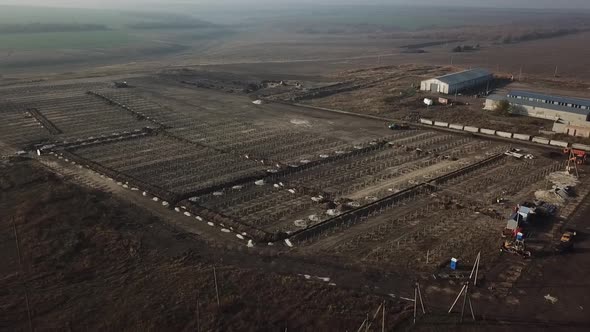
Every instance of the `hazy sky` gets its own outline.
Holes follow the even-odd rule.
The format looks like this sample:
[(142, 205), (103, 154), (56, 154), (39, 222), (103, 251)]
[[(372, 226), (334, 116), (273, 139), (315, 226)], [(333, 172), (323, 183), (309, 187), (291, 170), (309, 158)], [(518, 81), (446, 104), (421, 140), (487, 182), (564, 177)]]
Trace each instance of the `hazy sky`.
[(426, 5), (444, 6), (442, 4), (469, 6), (525, 8), (565, 8), (569, 9), (580, 8), (590, 9), (590, 0), (476, 0), (446, 0), (443, 2), (439, 0), (0, 0), (0, 4), (19, 5), (33, 5), (79, 7), (122, 8), (134, 7), (139, 3), (147, 4), (150, 3), (157, 3), (159, 8), (166, 4), (179, 3), (201, 5), (213, 5), (217, 7), (221, 5), (245, 5), (258, 4), (271, 5), (288, 4), (292, 5), (303, 4), (361, 4)]

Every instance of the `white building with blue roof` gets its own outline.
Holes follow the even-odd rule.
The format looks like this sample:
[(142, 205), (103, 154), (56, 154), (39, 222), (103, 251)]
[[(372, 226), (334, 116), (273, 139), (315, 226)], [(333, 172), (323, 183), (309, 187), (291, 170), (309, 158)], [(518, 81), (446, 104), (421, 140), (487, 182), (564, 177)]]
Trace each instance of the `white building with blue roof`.
[(551, 95), (521, 90), (513, 90), (505, 94), (495, 94), (487, 97), (484, 109), (489, 110), (495, 110), (499, 101), (506, 100), (511, 104), (511, 113), (522, 115), (553, 120), (562, 120), (567, 122), (584, 123), (590, 121), (590, 100), (586, 99)]
[(455, 94), (470, 89), (485, 85), (493, 79), (493, 74), (485, 69), (477, 68), (449, 74), (426, 80), (421, 82), (420, 90), (444, 94)]

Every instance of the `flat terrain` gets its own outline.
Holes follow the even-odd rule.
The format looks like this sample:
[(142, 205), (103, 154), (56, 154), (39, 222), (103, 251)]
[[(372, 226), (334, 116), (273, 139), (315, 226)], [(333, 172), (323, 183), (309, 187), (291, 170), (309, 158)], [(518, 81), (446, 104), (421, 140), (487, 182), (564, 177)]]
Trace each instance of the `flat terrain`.
[[(143, 12), (135, 8), (124, 11), (106, 10), (4, 6), (0, 12), (2, 25), (56, 24), (93, 24), (105, 27), (99, 31), (16, 33), (3, 33), (0, 27), (0, 66), (5, 76), (46, 76), (56, 73), (101, 71), (131, 69), (142, 71), (171, 66), (233, 66), (241, 70), (253, 70), (252, 64), (262, 64), (255, 72), (272, 71), (283, 73), (327, 73), (366, 66), (418, 63), (433, 65), (457, 65), (465, 67), (484, 67), (497, 72), (516, 75), (522, 70), (525, 76), (553, 76), (556, 65), (562, 78), (584, 80), (590, 75), (582, 60), (588, 57), (588, 11), (538, 11), (464, 8), (460, 10), (445, 8), (421, 8), (385, 6), (342, 6), (276, 9), (242, 8), (207, 10), (191, 4), (176, 5), (170, 4), (158, 12)], [(474, 51), (455, 53), (453, 49), (461, 45), (478, 46)]]
[[(516, 204), (534, 200), (537, 191), (551, 190), (555, 176), (563, 179), (564, 158), (558, 150), (419, 127), (390, 131), (388, 121), (369, 117), (415, 116), (411, 99), (424, 98), (410, 91), (411, 83), (426, 75), (444, 72), (449, 68), (410, 65), (357, 70), (330, 76), (259, 74), (167, 69), (154, 73), (2, 85), (0, 103), (3, 205), (2, 234), (8, 265), (3, 269), (9, 328), (26, 328), (27, 324), (47, 328), (128, 329), (142, 322), (147, 330), (173, 326), (177, 329), (230, 330), (264, 330), (283, 329), (343, 330), (356, 328), (386, 300), (388, 329), (406, 329), (413, 280), (420, 280), (429, 306), (436, 313), (418, 326), (445, 326), (450, 317), (442, 315), (465, 274), (447, 270), (449, 257), (458, 257), (464, 270), (470, 267), (477, 253), (481, 253), (483, 284), (475, 290), (479, 319), (484, 325), (521, 319), (526, 311), (510, 310), (515, 304), (547, 301), (519, 291), (523, 287), (538, 287), (524, 267), (547, 269), (545, 261), (559, 233), (588, 194), (587, 166), (580, 166), (580, 182), (576, 187), (577, 196), (564, 200), (547, 191), (544, 195), (560, 212), (525, 228), (531, 260), (499, 252), (502, 231)], [(300, 106), (292, 102), (317, 105), (343, 97), (351, 99), (352, 115)], [(517, 159), (503, 154), (513, 146), (533, 155), (534, 159)], [(379, 95), (380, 84), (389, 94), (362, 104), (362, 93)], [(113, 80), (127, 80), (130, 88), (114, 88)], [(564, 322), (556, 316), (548, 321), (558, 325)], [(572, 314), (581, 327), (587, 321)], [(219, 306), (215, 289), (215, 276), (218, 282)], [(13, 157), (21, 149), (26, 157)]]
[[(482, 110), (485, 93), (528, 89), (587, 98), (590, 70), (583, 60), (590, 57), (588, 12), (423, 8), (380, 6), (317, 6), (260, 10), (252, 6), (203, 10), (198, 4), (172, 3), (153, 11), (0, 7), (0, 231), (3, 264), (0, 270), (0, 330), (29, 330), (366, 331), (589, 330), (587, 275), (590, 181), (587, 164), (578, 166), (578, 178), (564, 172), (566, 159), (560, 148), (421, 125), (420, 118), (538, 136), (551, 129), (552, 122)], [(493, 84), (450, 97), (450, 104), (426, 107), (422, 100), (439, 96), (417, 90), (421, 80), (472, 67), (489, 68), (497, 77)], [(538, 206), (537, 213), (523, 227), (526, 249), (501, 251), (507, 220), (521, 204)], [(478, 254), (481, 258), (476, 285), (469, 285), (476, 322), (472, 322), (469, 310), (463, 323), (448, 308), (467, 279)], [(561, 253), (555, 250), (564, 229), (577, 230), (574, 251)], [(412, 320), (416, 281), (428, 313)], [(516, 158), (504, 152), (515, 148), (527, 158)], [(448, 268), (452, 256), (460, 261), (458, 271)], [(391, 123), (408, 123), (407, 129), (388, 129)], [(129, 88), (116, 88), (114, 82), (127, 81)], [(572, 186), (567, 193), (555, 189)]]
[[(589, 83), (558, 78), (539, 78), (503, 79), (501, 75), (492, 83), (458, 95), (446, 96), (417, 90), (421, 81), (448, 73), (460, 71), (460, 67), (407, 64), (404, 65), (371, 67), (344, 71), (321, 77), (325, 82), (322, 86), (300, 90), (289, 89), (273, 91), (264, 90), (256, 95), (270, 100), (301, 104), (325, 109), (338, 110), (404, 121), (416, 122), (421, 118), (450, 123), (532, 135), (545, 135), (542, 131), (550, 131), (553, 125), (553, 121), (483, 110), (486, 95), (490, 93), (505, 94), (512, 89), (531, 90), (557, 95), (566, 95), (585, 98), (590, 87)], [(435, 105), (427, 106), (423, 102), (426, 97), (435, 101)], [(438, 101), (439, 97), (447, 98), (447, 105)], [(559, 137), (567, 141), (576, 140), (572, 137)]]
[[(250, 331), (285, 329), (304, 330), (344, 329), (364, 319), (367, 312), (374, 309), (385, 299), (389, 308), (388, 321), (396, 322), (403, 308), (384, 297), (332, 286), (320, 280), (307, 281), (301, 276), (266, 268), (265, 260), (273, 259), (237, 253), (218, 255), (215, 248), (205, 246), (201, 238), (169, 226), (156, 216), (138, 207), (121, 201), (106, 193), (79, 186), (50, 172), (37, 162), (23, 161), (9, 163), (3, 162), (0, 171), (2, 212), (0, 234), (2, 238), (2, 267), (0, 271), (2, 290), (2, 328), (9, 330), (62, 330), (66, 329), (107, 330), (163, 329), (221, 331), (235, 330)], [(300, 297), (314, 300), (302, 302)], [(216, 282), (219, 295), (219, 304), (216, 293)]]
[(4, 47), (11, 50), (30, 49), (32, 44), (38, 49), (52, 49), (56, 48), (67, 49), (76, 49), (112, 47), (126, 45), (133, 42), (134, 38), (126, 34), (111, 32), (113, 31), (98, 31), (96, 32), (86, 32), (82, 33), (74, 32), (45, 33), (41, 34), (26, 34), (4, 35), (0, 36), (0, 42)]

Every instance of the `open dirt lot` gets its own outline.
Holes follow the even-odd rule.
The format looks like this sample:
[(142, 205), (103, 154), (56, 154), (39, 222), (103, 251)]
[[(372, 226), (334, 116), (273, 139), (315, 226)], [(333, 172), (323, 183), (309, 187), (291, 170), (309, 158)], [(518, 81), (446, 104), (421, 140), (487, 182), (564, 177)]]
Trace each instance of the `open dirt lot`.
[[(2, 290), (2, 330), (135, 330), (139, 327), (148, 330), (254, 331), (267, 330), (316, 330), (345, 329), (364, 319), (367, 312), (377, 307), (385, 297), (333, 286), (318, 279), (306, 281), (304, 277), (266, 267), (267, 258), (235, 253), (222, 254), (224, 250), (207, 246), (200, 238), (169, 226), (156, 216), (136, 206), (122, 202), (109, 194), (81, 187), (51, 173), (37, 162), (22, 161), (2, 164), (0, 172), (2, 189), (1, 206), (2, 267), (0, 271)], [(399, 319), (404, 307), (388, 299), (389, 313), (386, 318), (393, 324)], [(300, 263), (292, 265), (304, 269)], [(216, 295), (216, 282), (220, 300)]]
[[(553, 122), (549, 120), (506, 114), (483, 110), (486, 94), (491, 93), (505, 93), (509, 90), (516, 89), (539, 91), (551, 94), (585, 97), (590, 89), (590, 85), (583, 82), (557, 78), (522, 78), (518, 80), (505, 79), (501, 74), (492, 84), (454, 96), (446, 96), (418, 90), (422, 80), (462, 70), (458, 67), (408, 64), (406, 65), (373, 67), (346, 71), (323, 76), (330, 81), (321, 86), (302, 89), (291, 89), (270, 91), (264, 90), (255, 93), (256, 97), (266, 98), (272, 101), (278, 101), (377, 116), (404, 121), (417, 122), (420, 117), (450, 123), (539, 136), (539, 132), (551, 130)], [(432, 106), (426, 106), (423, 101), (426, 97), (437, 102)], [(440, 96), (448, 99), (448, 104), (442, 104), (437, 101)], [(572, 140), (577, 139), (572, 137), (559, 139)]]
[[(455, 256), (467, 270), (481, 252), (483, 284), (476, 291), (487, 314), (479, 319), (495, 323), (492, 307), (520, 302), (521, 257), (499, 254), (502, 230), (516, 205), (533, 200), (535, 191), (552, 189), (549, 174), (564, 170), (564, 156), (557, 150), (506, 140), (496, 140), (419, 127), (391, 131), (386, 120), (292, 105), (298, 103), (326, 107), (349, 105), (351, 112), (410, 120), (427, 112), (444, 113), (444, 109), (417, 109), (421, 96), (410, 86), (421, 77), (446, 72), (448, 68), (407, 65), (350, 71), (316, 80), (309, 76), (275, 76), (173, 69), (125, 78), (130, 88), (114, 88), (111, 77), (7, 85), (0, 87), (0, 151), (2, 155), (3, 241), (8, 262), (4, 276), (8, 328), (25, 328), (30, 324), (44, 328), (131, 329), (141, 323), (145, 329), (260, 330), (354, 330), (386, 300), (388, 329), (405, 328), (413, 281), (419, 279), (434, 311), (439, 312), (467, 273), (449, 271), (448, 260)], [(533, 262), (553, 246), (560, 227), (588, 194), (587, 166), (581, 166), (576, 195), (562, 201), (558, 214), (525, 227)], [(534, 158), (514, 158), (504, 153), (515, 146)], [(464, 96), (463, 103), (477, 104)], [(21, 162), (11, 156), (23, 154)], [(215, 290), (217, 277), (219, 302)]]

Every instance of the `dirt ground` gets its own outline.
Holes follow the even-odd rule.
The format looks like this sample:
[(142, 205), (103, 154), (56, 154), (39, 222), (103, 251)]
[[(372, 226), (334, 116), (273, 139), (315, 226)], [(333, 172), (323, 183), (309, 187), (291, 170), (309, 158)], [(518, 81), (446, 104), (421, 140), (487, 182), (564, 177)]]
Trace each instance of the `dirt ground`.
[[(356, 328), (368, 312), (376, 309), (385, 298), (357, 290), (331, 286), (322, 281), (307, 281), (301, 276), (279, 273), (261, 267), (264, 257), (217, 252), (215, 248), (207, 247), (198, 237), (178, 230), (143, 210), (115, 199), (109, 194), (83, 188), (55, 176), (35, 162), (20, 161), (11, 163), (3, 162), (1, 172), (2, 236), (2, 307), (3, 315), (0, 325), (7, 330), (28, 330), (31, 325), (34, 330), (134, 330), (139, 327), (144, 330), (256, 331), (289, 329), (298, 331), (341, 330)], [(403, 306), (387, 299), (388, 311), (387, 321), (393, 326), (403, 312)], [(219, 292), (219, 305), (215, 291), (215, 275)]]
[[(514, 272), (519, 275), (512, 288), (505, 298), (484, 296), (487, 290), (492, 292), (501, 290), (490, 287), (490, 283), (501, 284), (502, 277), (490, 275), (490, 280), (485, 280), (483, 284), (474, 290), (473, 303), (477, 321), (471, 319), (468, 308), (464, 324), (458, 324), (458, 316), (451, 317), (444, 315), (425, 315), (412, 330), (425, 331), (511, 331), (516, 330), (539, 331), (586, 331), (590, 326), (587, 310), (590, 303), (584, 271), (588, 261), (589, 240), (588, 233), (590, 227), (587, 216), (589, 212), (590, 200), (587, 196), (581, 198), (582, 204), (563, 221), (562, 229), (576, 229), (577, 235), (574, 251), (564, 254), (556, 254), (552, 252), (551, 244), (557, 241), (558, 233), (544, 246), (546, 253), (526, 262), (518, 257), (506, 257), (505, 265), (510, 264), (518, 267)], [(449, 307), (459, 290), (459, 283), (451, 286), (454, 291), (443, 294), (440, 287), (428, 296), (433, 306), (437, 306), (434, 302), (444, 297)], [(399, 329), (410, 329), (408, 325)], [(460, 312), (460, 307), (454, 311)], [(442, 304), (440, 310), (445, 308)]]
[[(537, 267), (553, 275), (546, 252), (577, 204), (584, 204), (588, 189), (587, 166), (582, 167), (578, 196), (561, 210), (559, 218), (548, 220), (527, 232), (533, 254), (532, 260), (498, 254), (500, 234), (515, 204), (532, 200), (536, 189), (552, 189), (546, 175), (563, 168), (564, 157), (556, 151), (524, 145), (520, 147), (535, 158), (518, 160), (503, 154), (514, 143), (430, 129), (389, 130), (387, 121), (274, 102), (287, 101), (409, 120), (432, 113), (451, 122), (478, 121), (489, 126), (509, 125), (532, 133), (546, 124), (476, 113), (477, 98), (461, 97), (462, 106), (418, 108), (423, 95), (411, 87), (423, 77), (448, 72), (449, 67), (405, 65), (349, 70), (330, 75), (259, 73), (168, 69), (129, 77), (130, 89), (114, 89), (111, 83), (116, 77), (41, 82), (3, 87), (1, 195), (3, 252), (7, 262), (0, 279), (7, 320), (0, 323), (8, 329), (69, 329), (108, 330), (159, 329), (235, 331), (252, 330), (355, 330), (385, 299), (388, 310), (386, 330), (457, 327), (444, 313), (461, 281), (445, 278), (449, 257), (459, 257), (464, 267), (471, 266), (475, 253), (482, 251), (484, 283), (476, 290), (479, 326), (515, 329), (521, 323), (568, 325), (559, 316), (527, 318), (533, 309), (517, 310), (518, 304), (545, 305), (547, 300), (521, 290), (547, 287), (528, 274)], [(409, 300), (413, 295), (413, 280), (423, 281), (429, 309), (436, 314), (411, 327)], [(32, 160), (8, 161), (17, 149), (30, 149), (38, 142), (57, 144)], [(577, 298), (555, 311), (585, 307), (585, 298)], [(584, 327), (587, 321), (576, 311), (569, 326)], [(38, 108), (37, 118), (27, 116), (26, 107)], [(559, 83), (549, 79), (542, 84), (554, 89)], [(264, 100), (260, 106), (251, 102), (260, 97)], [(331, 226), (323, 231), (317, 225)]]
[[(499, 73), (518, 76), (521, 69), (525, 78), (536, 78), (553, 77), (557, 66), (558, 76), (564, 79), (586, 82), (590, 74), (583, 61), (589, 54), (590, 50), (587, 46), (588, 32), (511, 44), (500, 44), (468, 39), (452, 43), (437, 44), (424, 48), (424, 53), (407, 53), (407, 45), (433, 42), (433, 37), (407, 36), (390, 37), (386, 36), (375, 37), (365, 33), (335, 34), (312, 34), (278, 31), (270, 31), (266, 28), (256, 33), (248, 31), (229, 38), (197, 40), (176, 39), (172, 46), (152, 38), (157, 47), (140, 50), (115, 50), (69, 51), (64, 55), (46, 54), (49, 52), (27, 51), (19, 57), (19, 53), (9, 52), (0, 61), (4, 78), (32, 78), (41, 79), (57, 75), (96, 75), (115, 74), (123, 71), (144, 72), (166, 67), (171, 68), (204, 68), (217, 71), (303, 75), (329, 74), (357, 68), (409, 64), (440, 65), (455, 65), (463, 67), (483, 67)], [(456, 45), (479, 43), (483, 46), (475, 52), (454, 53), (449, 50)], [(458, 28), (454, 33), (460, 36), (465, 32)], [(466, 30), (474, 29), (485, 30), (474, 27), (465, 27)]]
[[(137, 207), (120, 201), (109, 194), (83, 188), (51, 173), (38, 163), (29, 161), (2, 162), (1, 173), (1, 205), (4, 212), (1, 227), (3, 265), (1, 275), (3, 312), (2, 327), (8, 330), (28, 330), (31, 325), (36, 330), (72, 329), (97, 330), (171, 329), (179, 330), (226, 331), (294, 330), (301, 331), (338, 331), (354, 329), (386, 299), (388, 330), (452, 331), (514, 331), (519, 330), (544, 331), (566, 330), (583, 331), (590, 327), (585, 311), (589, 300), (585, 293), (584, 272), (588, 244), (587, 229), (588, 200), (573, 213), (567, 224), (581, 231), (574, 253), (561, 256), (540, 256), (528, 262), (514, 256), (504, 257), (503, 266), (527, 264), (507, 297), (496, 294), (490, 283), (498, 283), (491, 273), (474, 292), (473, 298), (477, 321), (458, 325), (457, 316), (443, 314), (460, 287), (459, 283), (426, 281), (424, 285), (427, 313), (414, 327), (406, 317), (411, 316), (411, 306), (373, 294), (384, 292), (361, 284), (379, 284), (379, 276), (354, 277), (354, 270), (343, 270), (351, 279), (347, 286), (334, 286), (314, 276), (325, 277), (319, 269), (314, 273), (304, 261), (266, 257), (229, 251), (205, 245), (198, 237), (179, 230)], [(298, 269), (310, 273), (310, 279), (292, 272)], [(552, 303), (542, 298), (549, 293), (558, 300)], [(220, 297), (218, 306), (215, 292), (216, 275)], [(565, 265), (570, 272), (564, 281), (562, 269)]]
[[(484, 97), (470, 96), (443, 96), (451, 100), (449, 105), (437, 104), (428, 108), (423, 102), (425, 97), (437, 101), (440, 96), (417, 90), (421, 80), (460, 70), (458, 67), (445, 67), (414, 65), (402, 65), (400, 66), (387, 66), (345, 71), (329, 76), (335, 84), (305, 93), (288, 92), (271, 94), (268, 98), (272, 100), (280, 100), (299, 103), (319, 107), (380, 116), (409, 121), (416, 121), (420, 118), (424, 118), (451, 123), (533, 135), (538, 135), (541, 130), (552, 130), (552, 121), (534, 118), (498, 114), (483, 110)], [(538, 86), (536, 81), (517, 82), (506, 85), (498, 83), (489, 87), (492, 91), (496, 86), (503, 91), (510, 89), (536, 89), (539, 85), (546, 91), (556, 93), (564, 92), (563, 81), (546, 79), (540, 80)], [(588, 88), (587, 84), (571, 82), (572, 90), (565, 93), (574, 94), (583, 94)]]
[[(451, 123), (532, 135), (544, 136), (546, 131), (551, 131), (554, 122), (549, 120), (506, 114), (483, 110), (486, 88), (491, 93), (505, 93), (512, 89), (539, 91), (545, 93), (586, 98), (590, 85), (583, 81), (560, 78), (521, 77), (521, 80), (504, 80), (500, 78), (490, 85), (457, 96), (446, 96), (419, 91), (419, 81), (448, 73), (463, 70), (455, 66), (433, 66), (413, 64), (402, 65), (373, 67), (353, 70), (348, 70), (325, 76), (324, 80), (330, 80), (321, 87), (310, 88), (306, 91), (296, 91), (290, 90), (260, 91), (253, 94), (256, 98), (260, 97), (268, 99), (296, 103), (318, 107), (379, 116), (406, 121), (416, 121), (420, 118), (424, 118)], [(439, 96), (449, 99), (449, 105), (444, 105), (438, 102), (433, 106), (427, 106), (423, 103), (424, 97), (438, 101)], [(574, 142), (588, 142), (587, 139), (557, 135), (558, 139)]]

